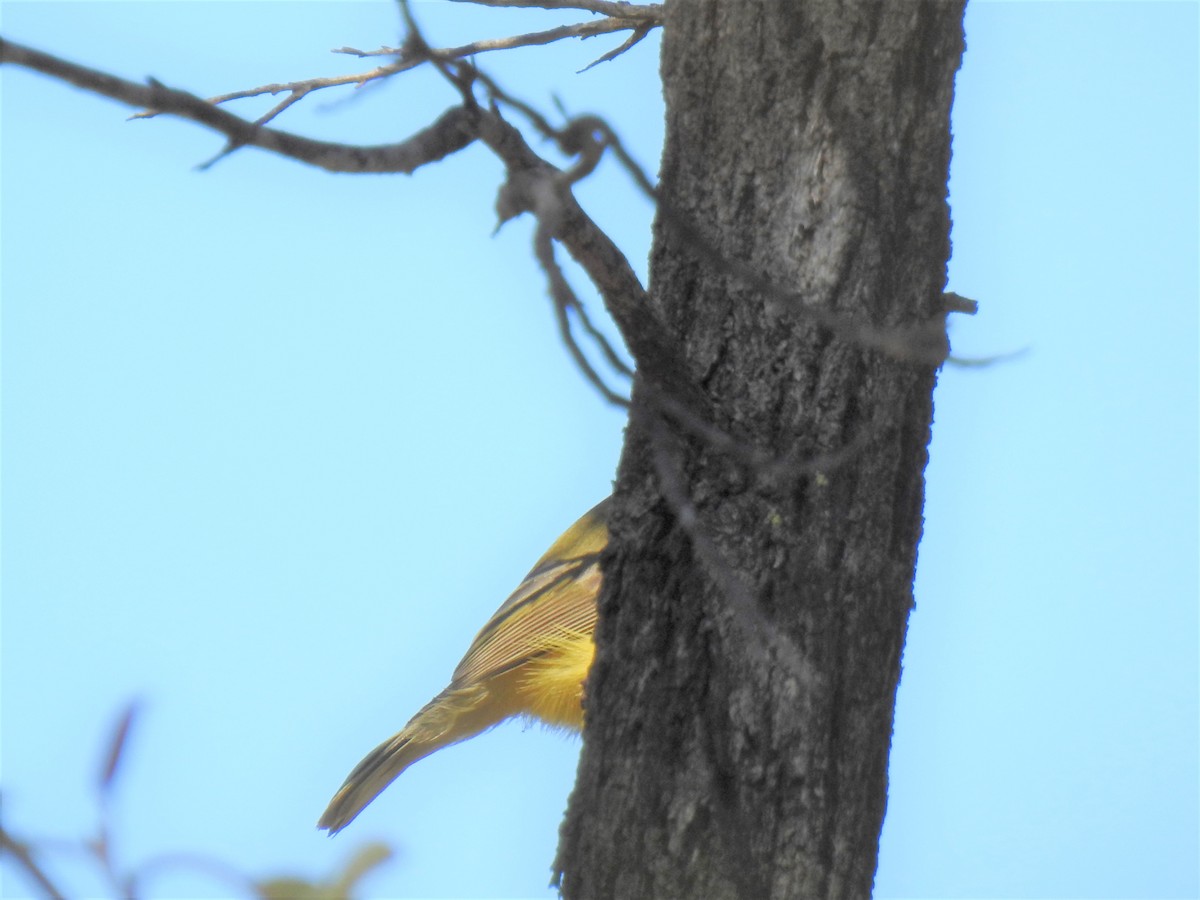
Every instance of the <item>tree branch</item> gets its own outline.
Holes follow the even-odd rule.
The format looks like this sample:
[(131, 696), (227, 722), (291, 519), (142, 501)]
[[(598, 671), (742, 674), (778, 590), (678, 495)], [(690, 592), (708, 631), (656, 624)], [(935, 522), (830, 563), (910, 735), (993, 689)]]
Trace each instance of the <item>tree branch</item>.
[[(608, 236), (581, 210), (569, 186), (593, 168), (603, 147), (591, 137), (588, 123), (572, 123), (560, 133), (528, 106), (504, 95), (489, 79), (483, 79), (489, 90), (530, 117), (539, 131), (552, 135), (566, 151), (581, 156), (578, 164), (566, 173), (547, 163), (531, 149), (522, 134), (493, 111), (480, 109), (469, 91), (478, 74), (470, 65), (445, 60), (424, 42), (410, 20), (411, 32), (404, 65), (411, 67), (430, 60), (463, 91), (464, 105), (449, 110), (431, 125), (400, 144), (359, 147), (314, 140), (244, 120), (191, 93), (172, 89), (153, 80), (144, 86), (0, 38), (0, 63), (20, 65), (129, 105), (191, 120), (224, 134), (229, 142), (222, 156), (243, 146), (256, 146), (333, 172), (412, 172), (423, 164), (439, 160), (480, 138), (504, 163), (510, 176), (501, 194), (501, 221), (528, 210), (546, 222), (540, 241), (548, 235), (562, 242), (596, 286), (640, 369), (665, 391), (696, 411), (706, 409), (699, 391), (680, 363), (678, 354), (649, 307), (645, 290), (625, 257)], [(570, 292), (555, 264), (546, 268), (562, 319), (576, 300)], [(258, 89), (302, 91), (333, 83), (326, 79)], [(588, 379), (603, 384), (593, 369), (580, 365)], [(582, 355), (571, 337), (566, 343), (578, 362)], [(607, 387), (601, 391), (611, 402), (625, 402)], [(293, 96), (263, 119), (267, 119), (299, 98)], [(616, 354), (601, 344), (601, 351), (610, 362)], [(547, 257), (544, 243), (537, 250), (544, 264)], [(240, 92), (221, 99), (251, 96), (254, 92)]]
[(530, 148), (521, 132), (493, 110), (481, 111), (478, 126), (479, 139), (504, 162), (509, 176), (497, 202), (502, 223), (525, 211), (550, 219), (551, 234), (563, 244), (592, 281), (617, 325), (642, 377), (649, 377), (658, 387), (691, 408), (706, 411), (708, 404), (682, 362), (678, 350), (649, 305), (646, 292), (629, 263), (612, 239), (585, 214), (570, 190), (564, 173), (543, 160)]
[(125, 80), (0, 38), (0, 62), (22, 66), (134, 107), (166, 113), (199, 123), (225, 135), (232, 150), (242, 146), (254, 146), (334, 172), (376, 173), (399, 172), (410, 174), (422, 165), (439, 160), (470, 144), (475, 138), (471, 112), (461, 107), (450, 109), (429, 126), (400, 143), (362, 147), (315, 140), (248, 122), (188, 92), (172, 89), (154, 80), (145, 85)]
[(621, 45), (599, 57), (579, 72), (581, 74), (601, 64), (612, 60), (626, 52), (642, 40), (649, 32), (653, 26), (648, 23), (637, 27), (633, 32)]
[[(483, 39), (452, 48), (430, 49), (427, 55), (413, 59), (404, 47), (384, 47), (369, 51), (348, 47), (338, 48), (332, 52), (360, 57), (393, 56), (398, 60), (363, 73), (308, 79), (285, 83), (274, 83), (228, 93), (208, 98), (208, 103), (217, 104), (269, 94), (288, 92), (290, 96), (265, 115), (256, 120), (256, 124), (263, 125), (312, 92), (333, 87), (352, 85), (360, 87), (367, 83), (407, 71), (433, 59), (454, 60), (486, 52), (547, 44), (566, 39), (591, 37), (623, 30), (633, 30), (633, 34), (617, 48), (605, 54), (586, 68), (623, 53), (643, 38), (655, 26), (653, 22), (611, 18), (603, 20), (572, 24), (542, 31), (494, 39)], [(142, 113), (138, 117), (153, 117), (152, 113)]]
[(614, 0), (455, 0), (455, 2), (469, 2), (484, 6), (497, 7), (541, 8), (549, 10), (578, 10), (591, 12), (616, 18), (629, 18), (652, 19), (660, 25), (663, 17), (662, 4), (635, 5)]
[[(571, 38), (586, 38), (623, 30), (648, 31), (654, 24), (626, 18), (607, 18), (603, 20), (571, 24), (540, 31), (500, 38), (482, 39), (453, 48), (431, 49), (432, 56), (444, 59), (458, 59), (486, 52), (544, 45)], [(371, 51), (362, 51), (354, 48), (344, 47), (333, 52), (365, 57), (376, 56), (398, 56), (404, 53), (403, 48), (384, 47)]]

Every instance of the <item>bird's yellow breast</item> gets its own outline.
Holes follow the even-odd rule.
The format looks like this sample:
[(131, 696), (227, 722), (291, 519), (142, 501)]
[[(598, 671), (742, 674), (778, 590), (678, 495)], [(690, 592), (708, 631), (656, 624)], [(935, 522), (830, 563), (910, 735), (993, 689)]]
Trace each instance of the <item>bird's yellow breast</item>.
[(594, 657), (594, 644), (592, 632), (563, 632), (545, 641), (548, 645), (544, 655), (532, 659), (520, 674), (518, 689), (520, 695), (519, 704), (527, 714), (553, 726), (580, 730), (584, 722), (583, 695), (586, 678)]

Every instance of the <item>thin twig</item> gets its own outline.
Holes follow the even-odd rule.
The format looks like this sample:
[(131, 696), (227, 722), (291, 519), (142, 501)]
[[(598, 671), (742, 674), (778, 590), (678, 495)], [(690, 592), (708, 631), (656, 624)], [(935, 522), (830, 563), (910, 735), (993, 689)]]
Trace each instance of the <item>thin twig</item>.
[(608, 339), (592, 322), (583, 303), (579, 302), (574, 310), (586, 332), (597, 345), (613, 369), (619, 373), (629, 378), (634, 378), (634, 370), (630, 368), (612, 345)]
[[(399, 61), (392, 64), (377, 67), (369, 72), (309, 79), (287, 83), (275, 83), (215, 96), (207, 99), (209, 103), (217, 104), (269, 94), (273, 95), (285, 92), (306, 94), (321, 89), (349, 85), (361, 86), (365, 83), (405, 71), (414, 67), (415, 63)], [(343, 50), (336, 50), (332, 52), (346, 52)]]
[(455, 2), (468, 2), (491, 7), (543, 8), (549, 10), (578, 10), (596, 13), (607, 16), (629, 18), (652, 18), (661, 23), (663, 12), (662, 4), (635, 5), (614, 0), (455, 0)]
[(255, 124), (260, 127), (268, 123), (289, 107), (305, 97), (311, 91), (307, 90), (302, 90), (291, 94), (262, 116), (255, 120)]
[(576, 74), (582, 74), (602, 63), (612, 60), (626, 52), (648, 35), (653, 26), (649, 24), (644, 24), (635, 29), (631, 35), (618, 47), (604, 54), (582, 69)]
[[(396, 62), (378, 67), (367, 72), (308, 79), (285, 83), (274, 83), (209, 97), (208, 102), (218, 104), (270, 94), (289, 93), (294, 97), (292, 102), (318, 90), (349, 85), (361, 87), (369, 82), (392, 76), (412, 69), (427, 62), (428, 58), (407, 58), (405, 48), (386, 47), (370, 51), (343, 46), (331, 52), (361, 57), (394, 56), (401, 57)], [(648, 31), (655, 26), (634, 20), (608, 18), (604, 20), (572, 24), (542, 31), (494, 39), (485, 39), (450, 48), (428, 50), (429, 57), (449, 60), (463, 58), (486, 52), (547, 44), (566, 39), (591, 37), (623, 30)], [(263, 124), (284, 110), (284, 105), (258, 121)], [(154, 112), (140, 113), (136, 118), (153, 116)]]
[(555, 258), (552, 235), (552, 213), (543, 209), (538, 215), (538, 225), (535, 232), (534, 245), (535, 255), (547, 277), (561, 337), (578, 367), (587, 379), (607, 401), (621, 408), (629, 408), (629, 400), (610, 388), (596, 370), (578, 345), (571, 328), (568, 313), (569, 308), (579, 308), (580, 304)]
[[(445, 59), (464, 58), (486, 52), (544, 45), (566, 39), (577, 38), (582, 39), (623, 30), (650, 30), (655, 25), (628, 18), (607, 18), (602, 20), (570, 24), (549, 29), (501, 38), (483, 39), (456, 47), (430, 50), (432, 55)], [(400, 56), (403, 52), (402, 48), (383, 47), (373, 51), (363, 51), (355, 48), (343, 47), (332, 52), (364, 57), (379, 56)]]

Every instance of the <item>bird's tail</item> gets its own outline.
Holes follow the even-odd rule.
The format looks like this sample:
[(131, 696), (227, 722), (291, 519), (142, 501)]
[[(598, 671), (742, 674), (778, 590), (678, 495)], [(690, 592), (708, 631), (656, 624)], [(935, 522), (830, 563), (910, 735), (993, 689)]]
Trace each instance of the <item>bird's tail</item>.
[(470, 688), (446, 689), (412, 718), (405, 728), (375, 748), (356, 766), (332, 799), (317, 825), (335, 835), (346, 826), (380, 793), (410, 765), (441, 748), (473, 736), (495, 722), (478, 720), (474, 714), (487, 698), (487, 689), (481, 686)]

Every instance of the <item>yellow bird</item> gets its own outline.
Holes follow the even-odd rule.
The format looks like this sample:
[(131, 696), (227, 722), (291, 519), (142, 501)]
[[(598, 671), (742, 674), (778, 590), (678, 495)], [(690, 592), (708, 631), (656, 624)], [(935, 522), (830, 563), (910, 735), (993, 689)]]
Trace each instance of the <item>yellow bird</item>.
[(454, 672), (450, 684), (414, 716), (402, 730), (378, 746), (354, 768), (317, 823), (333, 835), (345, 827), (409, 765), (443, 747), (471, 737), (511, 717), (522, 715), (559, 727), (579, 730), (583, 723), (583, 685), (594, 655), (593, 635), (597, 618), (597, 599), (601, 585), (600, 554), (608, 542), (607, 516), (610, 500), (606, 498), (560, 536), (477, 635)]

